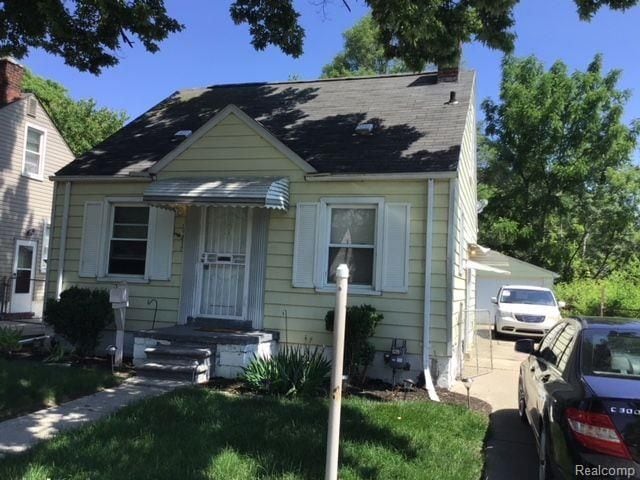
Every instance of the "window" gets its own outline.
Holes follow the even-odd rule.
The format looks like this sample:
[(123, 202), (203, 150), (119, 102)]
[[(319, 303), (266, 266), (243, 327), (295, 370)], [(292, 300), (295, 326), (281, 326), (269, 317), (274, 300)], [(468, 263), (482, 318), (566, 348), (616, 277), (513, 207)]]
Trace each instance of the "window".
[(326, 284), (335, 284), (335, 275), (337, 267), (344, 262), (349, 266), (350, 275), (349, 284), (356, 286), (373, 288), (375, 275), (377, 216), (377, 205), (356, 205), (352, 206), (330, 205), (328, 209), (329, 237), (327, 256)]
[(557, 360), (556, 354), (554, 353), (553, 349), (556, 339), (560, 333), (565, 327), (565, 323), (562, 323), (557, 325), (552, 329), (549, 332), (543, 339), (539, 347), (539, 351), (540, 357), (551, 364), (555, 364)]
[(314, 288), (319, 292), (335, 292), (335, 275), (337, 267), (344, 262), (350, 269), (349, 289), (351, 293), (363, 295), (381, 295), (385, 292), (407, 293), (409, 283), (409, 269), (411, 204), (386, 202), (383, 197), (354, 197), (322, 197), (319, 202), (301, 202), (296, 205), (295, 215), (296, 219), (293, 254), (292, 283), (295, 288)]
[(42, 273), (46, 272), (48, 256), (49, 241), (50, 235), (50, 222), (45, 221), (43, 225), (42, 243), (41, 260), (41, 264), (40, 269)]
[(562, 332), (553, 346), (552, 349), (557, 359), (556, 365), (559, 371), (563, 372), (565, 368), (572, 350), (575, 339), (576, 329), (573, 324), (567, 324), (566, 328)]
[(45, 132), (32, 126), (28, 125), (26, 129), (25, 140), (23, 172), (24, 175), (35, 178), (41, 178), (43, 174), (44, 146)]
[(108, 274), (132, 275), (141, 276), (145, 274), (147, 251), (147, 244), (149, 220), (149, 207), (113, 206), (111, 233), (109, 243)]
[(611, 328), (601, 329), (585, 330), (582, 338), (581, 361), (582, 374), (594, 376), (640, 379), (640, 335), (637, 331), (621, 329), (611, 326)]

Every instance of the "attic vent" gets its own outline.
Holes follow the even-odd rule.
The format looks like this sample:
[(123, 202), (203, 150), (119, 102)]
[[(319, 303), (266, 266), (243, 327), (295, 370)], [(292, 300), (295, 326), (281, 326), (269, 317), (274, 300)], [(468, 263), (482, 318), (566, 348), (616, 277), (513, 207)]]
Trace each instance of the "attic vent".
[(28, 100), (27, 109), (27, 115), (31, 116), (32, 117), (36, 117), (37, 109), (37, 101), (34, 97), (30, 97)]
[(357, 125), (354, 132), (360, 135), (370, 135), (372, 134), (374, 129), (374, 125), (371, 123), (362, 123), (358, 125)]
[(174, 135), (174, 137), (182, 137), (186, 138), (190, 136), (193, 133), (192, 130), (179, 130), (181, 131), (177, 131)]

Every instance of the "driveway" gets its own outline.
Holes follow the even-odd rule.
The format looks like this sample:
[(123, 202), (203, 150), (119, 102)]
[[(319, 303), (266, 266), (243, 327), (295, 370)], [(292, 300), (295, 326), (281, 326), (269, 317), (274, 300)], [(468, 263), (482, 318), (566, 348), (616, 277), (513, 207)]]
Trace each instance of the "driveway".
[[(463, 376), (473, 378), (470, 394), (483, 400), (492, 406), (493, 411), (490, 417), (490, 432), (486, 447), (486, 480), (535, 480), (537, 476), (537, 453), (533, 436), (529, 427), (520, 422), (517, 411), (517, 388), (520, 362), (527, 356), (514, 351), (514, 340), (491, 340), (489, 328), (487, 328), (479, 330), (477, 347), (467, 356)], [(466, 388), (460, 383), (453, 390), (466, 394)], [(493, 368), (491, 370), (490, 353), (493, 349)]]

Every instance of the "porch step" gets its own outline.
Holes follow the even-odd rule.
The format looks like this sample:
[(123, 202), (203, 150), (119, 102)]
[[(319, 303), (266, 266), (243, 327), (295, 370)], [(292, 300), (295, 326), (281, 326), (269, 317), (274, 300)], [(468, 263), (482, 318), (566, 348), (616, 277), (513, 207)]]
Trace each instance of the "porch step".
[(203, 364), (198, 364), (195, 368), (193, 365), (179, 364), (172, 364), (148, 362), (136, 367), (136, 370), (139, 376), (161, 378), (166, 379), (196, 381), (193, 383), (206, 383), (198, 380), (203, 377), (208, 377), (208, 366)]
[(146, 348), (144, 351), (148, 358), (173, 357), (200, 359), (211, 357), (212, 353), (211, 349), (205, 348), (182, 346), (170, 346), (158, 345), (160, 346)]
[(188, 380), (198, 383), (207, 383), (210, 377), (212, 349), (182, 344), (184, 345), (157, 345), (143, 349), (146, 359), (140, 364), (136, 365), (136, 369), (139, 375), (160, 378)]

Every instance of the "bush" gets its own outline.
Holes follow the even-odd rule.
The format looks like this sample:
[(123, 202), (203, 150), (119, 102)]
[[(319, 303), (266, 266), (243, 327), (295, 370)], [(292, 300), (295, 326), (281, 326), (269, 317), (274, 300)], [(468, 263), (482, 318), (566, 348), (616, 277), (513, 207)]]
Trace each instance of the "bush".
[(324, 350), (317, 347), (311, 351), (310, 346), (298, 347), (286, 347), (276, 355), (270, 358), (255, 357), (244, 370), (243, 378), (252, 390), (270, 395), (290, 397), (311, 397), (326, 394), (332, 364), (323, 357)]
[(576, 280), (570, 283), (558, 284), (556, 288), (557, 297), (567, 303), (567, 314), (572, 315), (600, 315), (601, 305), (602, 304), (604, 316), (621, 316), (636, 317), (640, 315), (640, 284), (623, 275), (614, 274), (608, 278), (603, 280), (584, 279)]
[(0, 327), (0, 355), (4, 355), (9, 356), (13, 352), (20, 350), (22, 346), (19, 341), (21, 338), (22, 330), (18, 330), (10, 327)]
[(87, 356), (93, 353), (98, 344), (101, 334), (105, 327), (114, 321), (113, 309), (109, 301), (109, 293), (105, 290), (93, 290), (84, 288), (72, 287), (61, 293), (60, 300), (49, 299), (46, 304), (44, 321), (53, 327), (56, 334), (60, 335), (73, 345), (75, 353), (82, 356)]
[[(347, 307), (346, 312), (345, 341), (344, 371), (350, 376), (353, 381), (363, 383), (366, 378), (367, 369), (373, 361), (375, 353), (375, 346), (367, 340), (374, 335), (376, 326), (384, 318), (382, 314), (378, 313), (375, 308), (370, 305), (355, 306)], [(334, 325), (334, 311), (330, 310), (325, 317), (326, 330), (333, 331)]]

